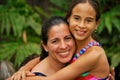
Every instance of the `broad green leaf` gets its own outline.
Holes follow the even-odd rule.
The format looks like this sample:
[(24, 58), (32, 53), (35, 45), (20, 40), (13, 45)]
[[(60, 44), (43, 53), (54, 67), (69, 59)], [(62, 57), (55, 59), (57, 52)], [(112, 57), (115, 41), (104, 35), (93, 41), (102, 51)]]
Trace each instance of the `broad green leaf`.
[(120, 19), (114, 17), (112, 21), (112, 22), (115, 26), (117, 29), (118, 30), (120, 31)]
[(35, 8), (39, 13), (40, 14), (46, 17), (47, 18), (50, 16), (46, 13), (44, 11), (41, 7), (37, 7), (37, 5)]
[(120, 53), (114, 53), (114, 55), (112, 57), (112, 65), (110, 65), (115, 67), (120, 63), (120, 59), (119, 56), (120, 58)]
[(105, 27), (104, 15), (102, 15), (101, 18), (100, 23), (98, 27), (98, 33), (101, 33)]
[(105, 16), (105, 25), (109, 33), (111, 34), (112, 30), (111, 17), (112, 16), (108, 13), (106, 13)]
[(25, 44), (21, 45), (19, 49), (16, 54), (16, 59), (18, 60), (15, 60), (15, 66), (18, 66), (18, 68), (25, 59), (27, 57), (33, 54), (33, 53), (38, 54), (40, 54), (40, 48), (38, 47), (41, 47), (37, 44), (33, 43), (27, 43), (29, 44)]

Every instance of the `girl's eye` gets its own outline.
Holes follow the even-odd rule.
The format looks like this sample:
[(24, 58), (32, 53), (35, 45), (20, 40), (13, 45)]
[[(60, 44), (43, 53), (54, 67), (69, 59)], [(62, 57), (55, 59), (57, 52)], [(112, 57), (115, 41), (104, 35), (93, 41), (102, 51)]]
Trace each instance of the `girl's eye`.
[(87, 22), (92, 22), (92, 20), (90, 19), (88, 19)]
[(78, 20), (79, 20), (79, 17), (76, 17), (73, 19)]
[(80, 18), (78, 15), (73, 15), (73, 19), (77, 21), (81, 19)]
[(87, 17), (86, 22), (90, 23), (88, 22), (93, 22), (95, 20), (92, 18), (88, 18)]

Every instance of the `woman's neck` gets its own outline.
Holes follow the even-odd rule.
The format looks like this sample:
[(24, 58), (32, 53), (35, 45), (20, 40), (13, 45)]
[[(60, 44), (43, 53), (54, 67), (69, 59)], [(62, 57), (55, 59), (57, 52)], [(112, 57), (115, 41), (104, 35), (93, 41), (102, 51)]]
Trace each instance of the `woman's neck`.
[(49, 56), (44, 59), (34, 67), (31, 71), (32, 72), (39, 72), (44, 74), (48, 76), (52, 75), (53, 74), (65, 66), (66, 65), (59, 62), (56, 62), (56, 60), (54, 60)]
[(66, 64), (58, 62), (50, 57), (48, 56), (46, 60), (47, 62), (48, 70), (49, 68), (51, 72), (50, 75), (54, 74), (56, 72), (64, 67), (65, 67)]

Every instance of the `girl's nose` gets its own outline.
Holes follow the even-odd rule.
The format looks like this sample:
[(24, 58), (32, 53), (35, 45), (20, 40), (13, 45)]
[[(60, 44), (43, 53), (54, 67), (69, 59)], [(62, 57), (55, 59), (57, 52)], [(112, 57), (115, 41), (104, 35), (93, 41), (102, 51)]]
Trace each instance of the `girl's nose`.
[(78, 25), (79, 28), (85, 28), (86, 27), (84, 23), (85, 22), (79, 22)]

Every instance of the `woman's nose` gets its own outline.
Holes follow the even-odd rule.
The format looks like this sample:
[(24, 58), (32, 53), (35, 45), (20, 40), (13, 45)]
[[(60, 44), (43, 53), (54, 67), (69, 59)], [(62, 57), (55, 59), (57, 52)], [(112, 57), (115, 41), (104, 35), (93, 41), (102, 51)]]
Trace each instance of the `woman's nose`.
[(62, 41), (60, 44), (60, 48), (62, 49), (66, 49), (67, 45), (65, 41)]

